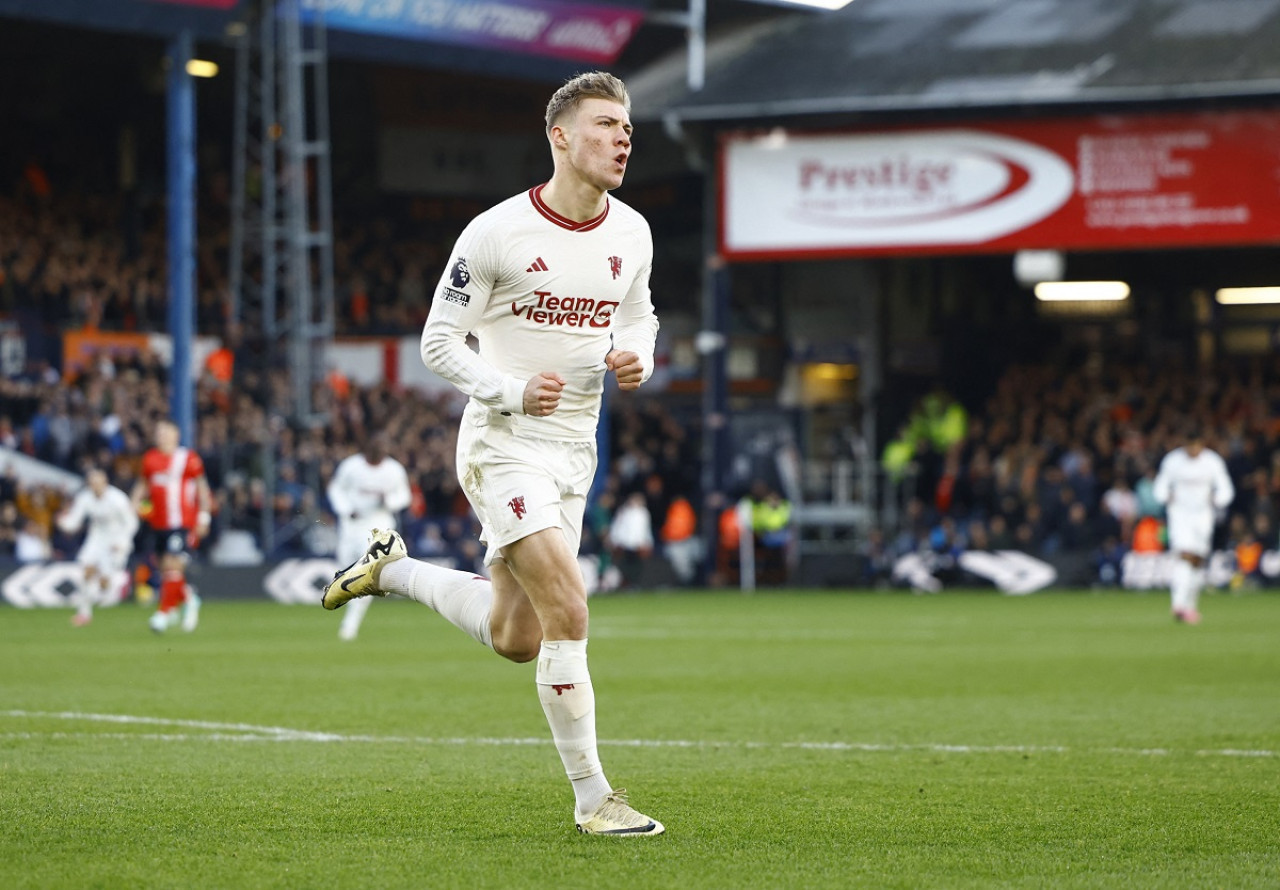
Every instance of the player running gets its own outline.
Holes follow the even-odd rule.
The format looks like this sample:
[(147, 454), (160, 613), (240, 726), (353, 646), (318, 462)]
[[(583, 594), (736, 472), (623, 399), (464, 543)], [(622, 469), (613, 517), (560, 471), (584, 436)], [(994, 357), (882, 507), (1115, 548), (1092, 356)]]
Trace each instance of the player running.
[(201, 599), (187, 584), (188, 549), (193, 548), (208, 534), (211, 522), (212, 497), (201, 458), (195, 451), (181, 446), (179, 428), (171, 420), (161, 420), (155, 427), (155, 446), (144, 453), (141, 476), (131, 492), (134, 509), (148, 522), (161, 579), (159, 605), (149, 622), (152, 630), (160, 634), (180, 621), (183, 630), (189, 632), (197, 628)]
[(128, 496), (120, 489), (110, 485), (104, 470), (94, 468), (86, 474), (86, 486), (77, 493), (68, 509), (58, 516), (58, 525), (65, 533), (76, 534), (87, 524), (88, 529), (75, 560), (83, 570), (83, 580), (72, 599), (77, 608), (71, 622), (77, 626), (87, 625), (92, 619), (94, 606), (108, 603), (113, 584), (122, 584), (120, 577), (134, 548), (134, 538), (139, 527), (139, 517)]
[[(326, 490), (327, 497), (338, 521), (338, 539), (336, 557), (339, 565), (350, 565), (362, 556), (368, 544), (369, 535), (375, 528), (396, 529), (396, 514), (410, 506), (412, 494), (407, 473), (403, 465), (387, 454), (387, 437), (383, 434), (376, 434), (369, 437), (362, 452), (350, 455), (339, 463)], [(355, 640), (372, 599), (360, 598), (351, 602), (344, 612), (339, 631), (340, 640)]]
[[(651, 376), (658, 323), (648, 289), (653, 250), (650, 229), (641, 215), (607, 193), (621, 185), (631, 153), (630, 99), (621, 80), (597, 71), (573, 78), (552, 96), (544, 117), (555, 169), (549, 182), (498, 204), (472, 221), (460, 236), (435, 295), (422, 338), (423, 361), (470, 398), (460, 428), (456, 459), (460, 482), (480, 522), (492, 581), (407, 558), (403, 542), (393, 530), (376, 533), (366, 554), (328, 585), (322, 603), (332, 610), (359, 596), (394, 593), (424, 603), (501, 656), (516, 662), (536, 661), (535, 680), (538, 696), (575, 796), (575, 823), (582, 833), (620, 837), (642, 837), (662, 834), (664, 825), (633, 808), (606, 779), (597, 750), (595, 698), (587, 661), (588, 597), (577, 557), (587, 496), (597, 467), (596, 433), (606, 373), (613, 372), (621, 390), (633, 391)], [(478, 354), (466, 342), (472, 332), (480, 342)]]
[(1201, 619), (1198, 607), (1200, 594), (1205, 581), (1205, 565), (1210, 554), (1217, 512), (1225, 509), (1234, 501), (1235, 490), (1224, 460), (1218, 453), (1206, 447), (1203, 433), (1193, 426), (1187, 433), (1185, 445), (1170, 452), (1162, 461), (1153, 486), (1153, 494), (1159, 502), (1166, 505), (1169, 550), (1177, 555), (1172, 574), (1171, 587), (1172, 613), (1175, 621), (1198, 625)]

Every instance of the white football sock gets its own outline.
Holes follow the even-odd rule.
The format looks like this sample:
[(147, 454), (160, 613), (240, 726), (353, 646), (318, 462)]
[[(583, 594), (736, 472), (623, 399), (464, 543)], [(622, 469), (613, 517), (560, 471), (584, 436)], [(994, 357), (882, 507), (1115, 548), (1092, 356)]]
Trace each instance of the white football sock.
[(490, 622), (493, 597), (492, 583), (488, 579), (469, 573), (445, 568), (411, 558), (404, 558), (390, 563), (382, 568), (378, 581), (381, 588), (389, 594), (408, 598), (428, 606), (482, 644), (492, 649)]
[(83, 577), (79, 586), (71, 601), (76, 605), (77, 614), (81, 617), (87, 619), (92, 617), (94, 606), (105, 602), (109, 579), (97, 575), (93, 578)]
[(1171, 591), (1172, 611), (1181, 612), (1196, 608), (1193, 593), (1195, 587), (1197, 570), (1184, 559), (1178, 558), (1173, 567), (1171, 581)]
[(1207, 572), (1203, 566), (1191, 568), (1185, 599), (1190, 610), (1197, 611), (1201, 593), (1206, 580)]
[(594, 693), (587, 665), (586, 650), (587, 644), (585, 640), (543, 641), (538, 659), (535, 679), (540, 700), (567, 775), (573, 785), (577, 815), (584, 817), (594, 812), (612, 790), (603, 772), (597, 749)]

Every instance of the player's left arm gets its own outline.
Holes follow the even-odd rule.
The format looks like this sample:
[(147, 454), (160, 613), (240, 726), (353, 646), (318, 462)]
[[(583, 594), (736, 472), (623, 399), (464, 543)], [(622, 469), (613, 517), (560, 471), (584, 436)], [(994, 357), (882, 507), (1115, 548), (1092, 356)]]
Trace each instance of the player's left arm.
[(213, 506), (213, 499), (212, 492), (203, 469), (196, 481), (197, 501), (197, 519), (195, 531), (197, 537), (202, 538), (206, 537), (211, 527), (211, 517)]
[(652, 375), (656, 340), (659, 323), (653, 306), (649, 284), (651, 263), (647, 261), (638, 272), (624, 299), (615, 312), (613, 326), (613, 349), (605, 357), (606, 368), (614, 372), (620, 388), (625, 391), (635, 390)]
[(384, 494), (384, 505), (391, 513), (397, 513), (409, 507), (412, 500), (412, 492), (407, 473), (402, 464), (396, 463), (395, 483), (391, 487), (389, 491)]
[(1235, 495), (1235, 489), (1225, 462), (1220, 457), (1215, 462), (1215, 476), (1212, 489), (1213, 506), (1220, 510), (1227, 508), (1233, 502)]

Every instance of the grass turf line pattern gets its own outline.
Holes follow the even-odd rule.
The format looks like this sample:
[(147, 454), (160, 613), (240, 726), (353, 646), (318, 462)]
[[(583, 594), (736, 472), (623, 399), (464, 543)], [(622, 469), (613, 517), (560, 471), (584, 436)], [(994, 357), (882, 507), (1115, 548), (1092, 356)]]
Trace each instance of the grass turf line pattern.
[(378, 602), (355, 643), (339, 642), (334, 616), (319, 609), (220, 599), (210, 590), (197, 634), (152, 635), (138, 608), (102, 609), (88, 628), (71, 628), (67, 612), (0, 610), (0, 887), (10, 890), (109, 888), (502, 888), (619, 885), (645, 890), (880, 888), (970, 890), (1280, 888), (1280, 594), (1205, 597), (1203, 625), (1175, 626), (1164, 594), (1058, 592), (1015, 599), (971, 591), (924, 597), (859, 592), (675, 592), (600, 598), (592, 602), (591, 659), (608, 777), (669, 829), (650, 845), (601, 844), (572, 830), (572, 799), (533, 690), (532, 666), (504, 663), (415, 603)]
[[(207, 730), (212, 732), (195, 734), (64, 732), (0, 732), (0, 738), (99, 738), (116, 740), (314, 742), (464, 746), (470, 745), (522, 747), (553, 744), (550, 738), (401, 737), (365, 734), (353, 735), (270, 726), (116, 714), (95, 714), (68, 712), (34, 712), (12, 710), (0, 712), (0, 717), (168, 726)], [(848, 742), (788, 742), (770, 743), (754, 741), (627, 739), (598, 739), (602, 747), (787, 749), (840, 752), (844, 751), (898, 753), (910, 751), (961, 754), (1066, 754), (1074, 752), (1069, 746), (1046, 745), (889, 744)], [(1133, 748), (1108, 747), (1088, 749), (1087, 753), (1135, 756), (1174, 756), (1180, 753), (1190, 753), (1198, 757), (1238, 757), (1269, 758), (1280, 757), (1278, 751), (1225, 749), (1182, 752), (1163, 747)]]

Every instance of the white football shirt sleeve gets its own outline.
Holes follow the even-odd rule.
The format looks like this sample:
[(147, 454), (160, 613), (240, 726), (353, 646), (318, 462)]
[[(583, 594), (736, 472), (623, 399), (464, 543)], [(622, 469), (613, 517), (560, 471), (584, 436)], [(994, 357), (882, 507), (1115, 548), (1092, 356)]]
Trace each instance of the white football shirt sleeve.
[(1152, 493), (1157, 502), (1168, 506), (1172, 492), (1173, 475), (1175, 471), (1174, 466), (1176, 462), (1176, 452), (1171, 452), (1162, 460), (1156, 477), (1153, 483)]
[(354, 509), (354, 503), (348, 490), (351, 467), (349, 459), (345, 459), (338, 464), (326, 490), (327, 497), (335, 515), (343, 520), (350, 517)]
[(613, 342), (616, 349), (636, 352), (644, 369), (642, 381), (647, 381), (653, 372), (656, 337), (659, 325), (653, 306), (649, 284), (651, 269), (651, 261), (640, 270), (626, 296), (615, 313), (614, 322)]
[(496, 240), (482, 215), (468, 225), (456, 243), (445, 271), (436, 289), (421, 340), (421, 356), (427, 367), (454, 385), (459, 391), (492, 409), (523, 414), (523, 395), (527, 381), (503, 374), (467, 345), (467, 336), (480, 322), (488, 305), (500, 270)]
[(87, 515), (87, 505), (88, 489), (77, 492), (68, 511), (57, 519), (57, 524), (62, 531), (69, 534), (74, 534), (82, 528)]
[(1214, 461), (1214, 477), (1212, 485), (1213, 506), (1218, 509), (1225, 509), (1233, 502), (1235, 495), (1235, 490), (1224, 460), (1219, 457)]
[(140, 523), (139, 517), (133, 507), (128, 495), (118, 488), (109, 488), (108, 492), (115, 514), (115, 520), (120, 525), (122, 532), (122, 537), (126, 537), (131, 540), (137, 533)]
[(384, 505), (387, 510), (396, 513), (409, 507), (412, 501), (412, 493), (407, 473), (403, 465), (395, 461), (392, 468), (393, 485), (384, 495)]

